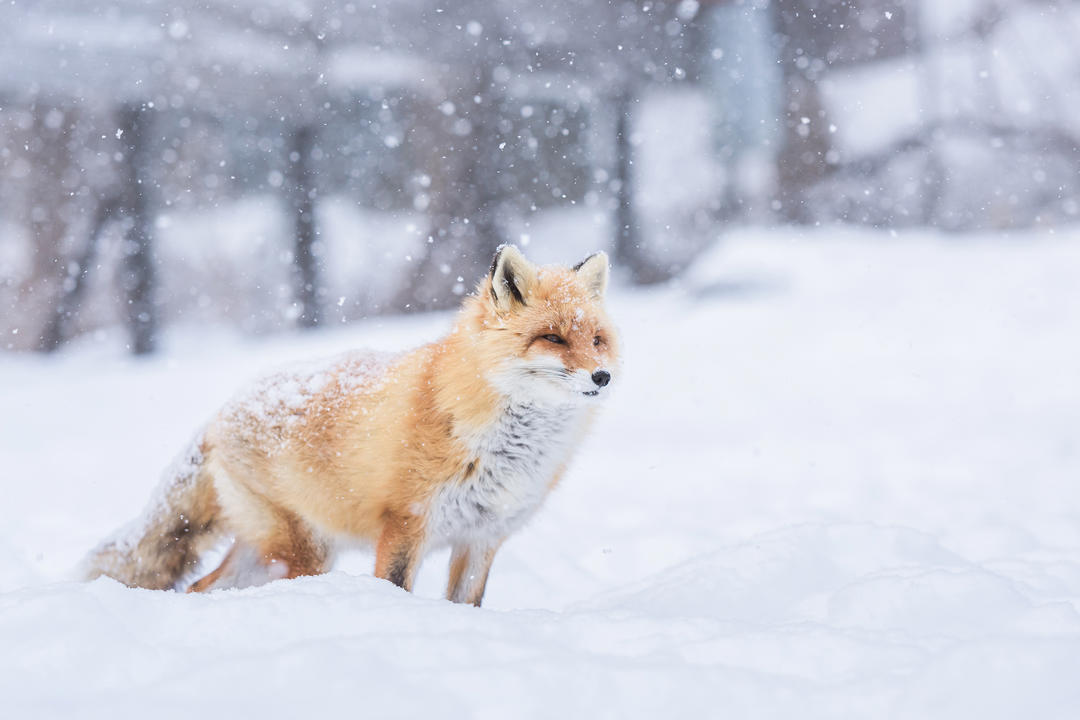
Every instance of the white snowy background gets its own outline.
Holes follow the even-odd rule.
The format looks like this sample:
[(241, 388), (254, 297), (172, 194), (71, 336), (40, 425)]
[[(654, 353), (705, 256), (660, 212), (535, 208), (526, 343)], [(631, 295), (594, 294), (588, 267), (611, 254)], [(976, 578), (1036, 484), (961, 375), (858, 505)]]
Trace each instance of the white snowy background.
[[(920, 186), (918, 158), (878, 177), (824, 188), (887, 200), (892, 220), (875, 229), (832, 224), (708, 226), (709, 249), (672, 282), (640, 288), (618, 264), (607, 305), (622, 334), (624, 364), (602, 416), (558, 490), (496, 558), (482, 609), (442, 601), (448, 553), (428, 557), (413, 595), (373, 577), (370, 551), (348, 552), (329, 575), (198, 595), (128, 589), (109, 579), (78, 583), (73, 571), (89, 548), (141, 511), (161, 472), (199, 426), (250, 379), (284, 365), (358, 347), (399, 351), (436, 338), (451, 326), (452, 313), (357, 318), (350, 310), (386, 300), (414, 271), (428, 221), (422, 208), (378, 210), (331, 192), (318, 203), (323, 277), (335, 325), (312, 333), (288, 329), (290, 228), (275, 195), (207, 193), (211, 201), (161, 209), (154, 218), (164, 327), (156, 354), (128, 356), (112, 270), (124, 250), (118, 234), (106, 239), (87, 289), (82, 333), (57, 353), (0, 352), (0, 718), (282, 717), (655, 718), (1080, 718), (1080, 235), (1075, 167), (1068, 183), (1046, 165), (1047, 147), (1014, 167), (1024, 144), (990, 148), (991, 137), (932, 137), (953, 172), (944, 209), (982, 229), (961, 233), (914, 227), (888, 185)], [(920, 2), (936, 51), (922, 65), (903, 57), (829, 72), (819, 87), (831, 113), (833, 147), (843, 160), (888, 148), (928, 121), (920, 92), (927, 68), (939, 81), (938, 111), (949, 121), (971, 116), (970, 91), (983, 61), (1002, 106), (993, 120), (1020, 126), (1077, 117), (1076, 3), (1009, 2), (989, 56), (970, 55), (967, 29), (987, 2)], [(649, 237), (679, 242), (680, 219), (713, 201), (724, 171), (715, 163), (708, 96), (699, 89), (663, 82), (642, 91), (634, 128), (639, 202)], [(507, 234), (535, 261), (571, 264), (612, 242), (610, 207), (586, 200), (513, 216)], [(0, 348), (33, 346), (17, 282), (40, 260), (33, 238), (15, 217), (0, 216)], [(117, 25), (114, 45), (142, 48)], [(371, 72), (419, 72), (394, 61)], [(1028, 208), (1028, 190), (1047, 202)]]

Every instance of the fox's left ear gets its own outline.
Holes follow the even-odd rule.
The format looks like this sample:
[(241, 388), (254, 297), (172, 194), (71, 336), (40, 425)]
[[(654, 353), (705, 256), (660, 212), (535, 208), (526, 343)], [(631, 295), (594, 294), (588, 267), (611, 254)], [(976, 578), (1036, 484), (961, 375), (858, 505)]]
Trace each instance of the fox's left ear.
[(602, 298), (606, 292), (609, 274), (609, 262), (607, 254), (601, 251), (591, 255), (577, 265), (573, 269), (584, 284), (596, 298)]

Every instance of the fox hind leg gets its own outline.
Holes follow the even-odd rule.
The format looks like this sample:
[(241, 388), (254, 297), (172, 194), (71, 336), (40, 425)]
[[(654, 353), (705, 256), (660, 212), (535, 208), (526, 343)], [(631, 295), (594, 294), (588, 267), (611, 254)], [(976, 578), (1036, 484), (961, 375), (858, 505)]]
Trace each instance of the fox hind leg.
[(303, 520), (291, 513), (279, 512), (271, 532), (267, 533), (259, 542), (260, 560), (270, 571), (271, 575), (282, 578), (294, 578), (302, 576), (317, 575), (327, 572), (332, 561), (332, 546)]
[(333, 559), (333, 548), (330, 540), (297, 514), (255, 489), (259, 485), (251, 479), (242, 465), (222, 466), (215, 476), (215, 486), (221, 499), (222, 513), (235, 543), (218, 568), (192, 586), (193, 592), (224, 587), (246, 587), (279, 579), (327, 573)]
[(290, 513), (279, 511), (268, 514), (256, 537), (250, 538), (238, 537), (218, 567), (192, 585), (187, 592), (202, 592), (221, 587), (245, 587), (262, 584), (274, 580), (326, 573), (332, 561), (332, 547), (303, 521)]
[(234, 543), (217, 568), (194, 583), (187, 589), (187, 593), (196, 592), (207, 592), (220, 582), (236, 586), (234, 579), (239, 573), (239, 567), (244, 561), (240, 558), (244, 553), (243, 545)]

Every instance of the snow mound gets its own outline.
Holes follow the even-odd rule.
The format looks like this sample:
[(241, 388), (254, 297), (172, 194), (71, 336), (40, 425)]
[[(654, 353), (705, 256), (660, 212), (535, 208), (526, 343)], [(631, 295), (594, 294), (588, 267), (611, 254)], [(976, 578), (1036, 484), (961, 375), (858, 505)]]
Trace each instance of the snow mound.
[(376, 717), (456, 716), (489, 717), (684, 717), (708, 709), (742, 717), (971, 717), (1015, 718), (1023, 712), (1061, 718), (1080, 698), (1074, 675), (1080, 661), (1080, 618), (1074, 606), (1028, 580), (1046, 569), (1017, 565), (1011, 575), (966, 560), (941, 548), (931, 536), (909, 529), (847, 524), (787, 527), (707, 555), (560, 613), (536, 610), (490, 611), (410, 595), (381, 580), (342, 573), (197, 596), (127, 589), (110, 580), (46, 586), (0, 595), (0, 635), (6, 642), (0, 661), (0, 688), (8, 704), (37, 716), (113, 717), (130, 715), (137, 698), (169, 698), (153, 712), (175, 717), (207, 707), (222, 711), (257, 707), (271, 716), (334, 713), (355, 706)]
[[(137, 514), (162, 467), (241, 384), (284, 362), (365, 347), (396, 351), (439, 337), (453, 321), (448, 315), (374, 319), (343, 330), (243, 342), (199, 329), (167, 336), (163, 354), (148, 360), (129, 360), (118, 343), (76, 347), (52, 358), (0, 357), (0, 470), (6, 480), (0, 512), (0, 685), (4, 717), (321, 716), (528, 718), (574, 717), (917, 718), (1074, 718), (1080, 700), (1080, 451), (1080, 335), (1079, 237), (1063, 232), (957, 239), (824, 228), (815, 232), (744, 230), (701, 259), (680, 284), (632, 292), (613, 288), (608, 308), (621, 330), (626, 359), (605, 410), (561, 483), (534, 519), (499, 550), (481, 610), (443, 602), (448, 552), (428, 558), (410, 595), (371, 577), (371, 553), (349, 551), (329, 575), (198, 596), (127, 589), (107, 578), (84, 584), (55, 582), (113, 527)], [(271, 409), (292, 407), (297, 395), (326, 393), (335, 386), (316, 368), (284, 382)], [(566, 236), (584, 251), (597, 245), (587, 221)]]

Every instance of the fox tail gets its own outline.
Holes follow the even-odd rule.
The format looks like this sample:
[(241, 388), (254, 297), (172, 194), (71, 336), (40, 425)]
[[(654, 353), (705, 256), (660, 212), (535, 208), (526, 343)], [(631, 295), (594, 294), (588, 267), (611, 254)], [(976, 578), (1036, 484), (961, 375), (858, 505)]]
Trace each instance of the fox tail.
[(218, 539), (220, 508), (216, 491), (205, 465), (207, 447), (200, 433), (176, 459), (164, 475), (152, 499), (141, 517), (121, 529), (90, 552), (83, 562), (81, 572), (84, 579), (91, 580), (103, 575), (111, 577), (129, 586), (153, 589), (173, 589), (197, 567), (199, 556)]

